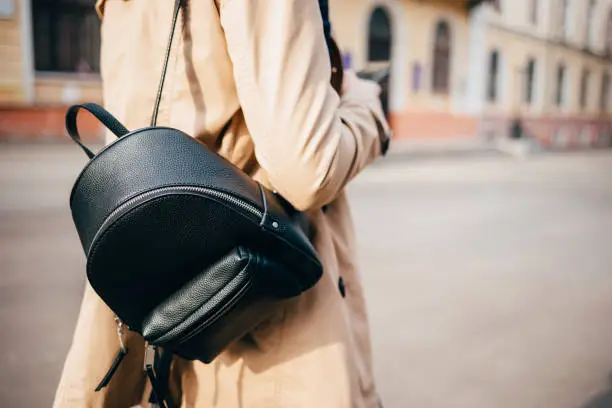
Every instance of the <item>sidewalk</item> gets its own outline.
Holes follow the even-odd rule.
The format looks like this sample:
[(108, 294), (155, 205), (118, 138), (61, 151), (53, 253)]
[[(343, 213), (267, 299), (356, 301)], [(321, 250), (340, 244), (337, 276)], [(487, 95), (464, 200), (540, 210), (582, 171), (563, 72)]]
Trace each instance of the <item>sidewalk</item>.
[(487, 139), (479, 137), (471, 138), (443, 139), (400, 139), (392, 140), (387, 156), (382, 162), (392, 162), (398, 160), (414, 159), (463, 158), (490, 156), (507, 156), (522, 159), (535, 155), (564, 153), (586, 151), (610, 149), (611, 146), (604, 145), (587, 147), (573, 146), (562, 148), (555, 146), (543, 146), (539, 141), (532, 139), (515, 140), (506, 138)]
[[(422, 139), (399, 138), (395, 137), (391, 142), (389, 150), (385, 159), (377, 160), (376, 164), (408, 160), (449, 159), (468, 159), (473, 157), (504, 156), (522, 159), (532, 156), (547, 153), (551, 154), (567, 152), (609, 149), (611, 146), (599, 146), (583, 147), (577, 146), (562, 148), (551, 146), (547, 147), (532, 139), (516, 140), (505, 138), (488, 139), (481, 137), (463, 137), (440, 139)], [(74, 155), (85, 157), (82, 150), (67, 138), (61, 142), (15, 142), (8, 141), (0, 142), (0, 161), (6, 161), (9, 157), (14, 161), (24, 154), (29, 156), (38, 155), (42, 161), (47, 154)], [(95, 153), (103, 148), (102, 144), (88, 144)]]
[(472, 138), (442, 139), (392, 139), (390, 147), (385, 161), (393, 161), (397, 159), (411, 158), (414, 159), (427, 159), (457, 157), (470, 157), (486, 155), (496, 155), (503, 154), (495, 144), (482, 138)]

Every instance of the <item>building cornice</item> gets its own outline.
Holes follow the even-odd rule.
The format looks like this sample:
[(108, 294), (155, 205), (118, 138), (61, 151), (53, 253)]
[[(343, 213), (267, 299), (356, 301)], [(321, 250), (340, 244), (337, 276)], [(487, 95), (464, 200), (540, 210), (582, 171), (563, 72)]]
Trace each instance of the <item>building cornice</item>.
[(587, 46), (580, 46), (573, 44), (562, 38), (553, 38), (540, 36), (536, 34), (516, 29), (497, 23), (488, 22), (488, 27), (519, 37), (528, 39), (552, 46), (564, 48), (570, 51), (579, 53), (587, 57), (598, 59), (602, 62), (612, 62), (612, 55), (608, 55), (603, 53), (599, 53), (594, 51)]

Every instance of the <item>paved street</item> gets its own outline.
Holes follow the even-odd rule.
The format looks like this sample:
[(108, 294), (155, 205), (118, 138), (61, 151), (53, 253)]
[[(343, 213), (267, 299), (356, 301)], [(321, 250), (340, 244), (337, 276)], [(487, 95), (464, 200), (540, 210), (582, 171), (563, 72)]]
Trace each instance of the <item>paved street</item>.
[[(358, 178), (350, 188), (361, 250), (362, 272), (367, 292), (373, 335), (376, 376), (386, 407), (453, 408), (612, 408), (612, 151), (537, 156), (523, 161), (500, 155), (406, 161), (396, 158), (386, 164), (378, 164)], [(13, 408), (49, 407), (73, 329), (84, 281), (84, 260), (67, 208), (70, 185), (86, 158), (75, 146), (0, 146), (0, 405)]]

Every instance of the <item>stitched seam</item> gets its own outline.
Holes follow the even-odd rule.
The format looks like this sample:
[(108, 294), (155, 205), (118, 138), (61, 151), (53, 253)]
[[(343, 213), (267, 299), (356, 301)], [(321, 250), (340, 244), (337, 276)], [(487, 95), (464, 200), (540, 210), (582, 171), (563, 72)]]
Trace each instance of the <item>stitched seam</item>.
[[(190, 187), (214, 190), (220, 193), (226, 194), (235, 199), (244, 201), (249, 204), (257, 207), (259, 203), (256, 203), (247, 198), (235, 194), (222, 189), (192, 184), (187, 185), (167, 184), (168, 185), (162, 184), (153, 188), (139, 192), (124, 199), (118, 203), (106, 214), (103, 217), (102, 223), (96, 228), (99, 230), (111, 214), (118, 208), (124, 205), (131, 200), (135, 200), (140, 196), (152, 193), (158, 190), (176, 187), (177, 188)], [(206, 198), (221, 204), (233, 210), (238, 210), (234, 205), (229, 205), (224, 201), (211, 195), (201, 194), (185, 191), (169, 191), (169, 192), (150, 197), (149, 199), (142, 202), (139, 202), (137, 206), (128, 208), (118, 219), (122, 218), (125, 213), (137, 208), (141, 205), (149, 202), (157, 198), (162, 198), (171, 195), (192, 195)], [(90, 251), (93, 244), (93, 240), (90, 244)], [(96, 238), (96, 232), (92, 237)]]
[(252, 285), (252, 280), (250, 279), (240, 288), (227, 305), (212, 316), (199, 326), (194, 332), (190, 332), (188, 336), (177, 341), (179, 344), (183, 344), (199, 334), (202, 331), (216, 322), (226, 312), (230, 311), (240, 300), (244, 298), (244, 295)]
[[(89, 277), (89, 270), (91, 263), (91, 259), (93, 259), (98, 251), (99, 245), (95, 245), (95, 243), (103, 239), (107, 234), (116, 229), (118, 225), (118, 221), (125, 217), (128, 213), (146, 203), (152, 202), (155, 198), (152, 199), (139, 204), (138, 206), (134, 207), (127, 211), (119, 217), (100, 235), (96, 241), (92, 243), (90, 247), (90, 251), (87, 257), (86, 269), (87, 273), (88, 280), (91, 284)], [(163, 195), (156, 198), (166, 199), (169, 196)], [(221, 201), (217, 201), (221, 204), (227, 206), (226, 204)], [(247, 219), (246, 215), (242, 215)], [(130, 322), (128, 323), (134, 324), (134, 322)], [(195, 198), (194, 196), (190, 198)]]
[[(188, 318), (194, 314), (192, 313), (186, 317), (170, 329), (153, 341), (171, 341), (176, 340), (176, 336), (175, 336), (169, 340), (163, 340), (163, 338), (168, 336), (170, 332), (176, 329), (188, 319)], [(213, 315), (208, 318), (202, 323), (192, 330), (202, 331), (201, 330), (206, 327), (201, 328), (201, 326), (207, 326), (211, 324), (216, 321), (215, 317), (221, 312), (228, 307), (222, 307), (220, 310), (216, 311)], [(252, 258), (250, 256), (246, 266), (227, 284), (223, 287), (226, 287), (235, 281), (239, 279), (241, 274), (248, 270), (251, 264)], [(209, 300), (202, 303), (198, 306), (196, 310), (201, 308), (205, 304), (220, 293), (224, 289), (219, 289)], [(241, 291), (243, 291), (244, 287), (238, 289), (236, 293), (232, 297), (232, 299), (237, 296), (238, 296)], [(178, 339), (179, 343), (188, 340), (188, 339)], [(248, 282), (244, 285), (248, 287)]]

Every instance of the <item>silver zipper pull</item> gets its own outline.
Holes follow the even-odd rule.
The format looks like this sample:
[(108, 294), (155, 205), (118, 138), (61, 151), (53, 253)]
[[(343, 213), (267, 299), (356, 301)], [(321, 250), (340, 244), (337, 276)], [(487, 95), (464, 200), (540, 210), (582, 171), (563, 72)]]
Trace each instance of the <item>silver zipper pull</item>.
[(98, 385), (95, 390), (97, 392), (106, 387), (112, 378), (128, 351), (124, 343), (123, 335), (124, 336), (123, 330), (125, 325), (118, 317), (115, 317), (115, 322), (117, 325), (117, 333), (119, 340), (120, 345), (120, 349), (117, 356), (113, 362), (109, 369), (101, 381)]
[(156, 351), (155, 346), (152, 345), (147, 343), (146, 345), (144, 359), (144, 369), (146, 372), (148, 367), (154, 368), (155, 357)]
[(120, 345), (122, 351), (125, 352), (127, 351), (124, 341), (124, 324), (122, 320), (118, 317), (114, 318), (116, 325), (117, 323), (117, 333)]

